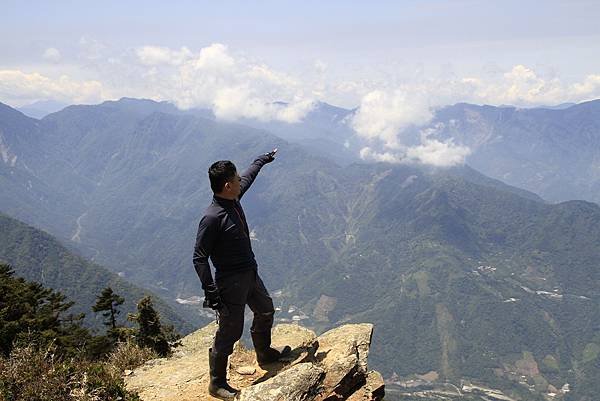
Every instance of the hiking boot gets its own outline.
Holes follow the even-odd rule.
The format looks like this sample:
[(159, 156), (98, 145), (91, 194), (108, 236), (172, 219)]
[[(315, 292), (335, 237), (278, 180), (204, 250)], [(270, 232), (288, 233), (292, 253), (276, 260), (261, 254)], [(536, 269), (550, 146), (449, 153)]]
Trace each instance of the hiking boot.
[(250, 332), (255, 349), (258, 364), (262, 367), (271, 363), (277, 362), (283, 357), (287, 356), (291, 351), (291, 347), (287, 346), (279, 347), (271, 347), (271, 331), (257, 332)]
[(228, 355), (224, 355), (212, 352), (212, 347), (209, 350), (209, 364), (210, 380), (208, 388), (209, 394), (214, 397), (224, 400), (232, 400), (238, 392), (238, 390), (230, 386), (227, 382), (226, 374), (227, 374)]

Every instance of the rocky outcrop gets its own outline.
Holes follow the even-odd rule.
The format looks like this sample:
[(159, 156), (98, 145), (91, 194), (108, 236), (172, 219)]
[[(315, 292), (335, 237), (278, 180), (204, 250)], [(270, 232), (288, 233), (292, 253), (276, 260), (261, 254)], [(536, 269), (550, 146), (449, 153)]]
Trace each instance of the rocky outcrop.
[(369, 324), (355, 324), (342, 326), (329, 331), (318, 338), (318, 347), (316, 355), (316, 360), (320, 361), (326, 372), (323, 384), (327, 391), (317, 399), (332, 400), (344, 400), (358, 388), (366, 383), (367, 371), (367, 358), (370, 345), (373, 326)]
[(300, 363), (286, 370), (264, 382), (252, 385), (241, 390), (239, 401), (260, 401), (289, 400), (302, 401), (313, 400), (319, 391), (319, 386), (324, 374), (324, 370), (318, 366), (312, 363)]
[[(230, 385), (242, 389), (237, 399), (241, 401), (342, 401), (373, 401), (382, 400), (384, 393), (383, 379), (379, 373), (368, 370), (367, 360), (373, 329), (372, 324), (350, 324), (338, 327), (317, 337), (314, 332), (298, 325), (282, 324), (273, 328), (273, 345), (290, 345), (293, 351), (286, 360), (261, 369), (256, 362), (254, 352), (237, 343), (230, 360), (228, 374)], [(130, 373), (125, 379), (128, 388), (138, 392), (143, 401), (171, 401), (216, 400), (207, 394), (208, 378), (208, 351), (217, 326), (213, 323), (183, 338), (181, 346), (172, 357), (153, 360)]]

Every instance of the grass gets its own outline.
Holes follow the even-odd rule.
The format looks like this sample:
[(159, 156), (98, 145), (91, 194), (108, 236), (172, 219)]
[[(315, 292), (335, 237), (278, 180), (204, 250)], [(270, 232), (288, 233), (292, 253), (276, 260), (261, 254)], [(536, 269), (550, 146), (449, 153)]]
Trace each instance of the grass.
[(13, 350), (9, 358), (0, 357), (0, 401), (102, 401), (106, 400), (139, 401), (138, 394), (126, 390), (123, 378), (123, 372), (127, 369), (133, 369), (146, 361), (158, 357), (153, 351), (139, 347), (131, 342), (120, 343), (103, 361), (92, 361), (84, 359), (70, 358), (61, 358), (56, 356), (52, 347), (41, 349), (31, 344), (18, 347)]

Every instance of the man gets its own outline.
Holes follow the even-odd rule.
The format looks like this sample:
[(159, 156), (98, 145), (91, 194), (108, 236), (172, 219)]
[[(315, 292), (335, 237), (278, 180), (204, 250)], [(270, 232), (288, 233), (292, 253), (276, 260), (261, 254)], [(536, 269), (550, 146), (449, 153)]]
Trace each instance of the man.
[[(277, 148), (273, 151), (258, 157), (242, 175), (238, 175), (235, 165), (229, 161), (218, 161), (211, 165), (208, 172), (212, 190), (214, 194), (213, 201), (206, 211), (199, 224), (193, 260), (195, 269), (201, 281), (205, 296), (204, 306), (216, 310), (218, 327), (209, 356), (210, 377), (209, 392), (212, 396), (222, 399), (232, 399), (238, 391), (227, 384), (226, 378), (228, 358), (233, 351), (233, 344), (242, 337), (245, 305), (248, 305), (254, 314), (251, 330), (251, 334), (258, 362), (260, 366), (277, 361), (283, 354), (290, 351), (290, 346), (279, 349), (271, 348), (271, 330), (273, 323), (274, 309), (272, 300), (258, 273), (254, 254), (252, 250), (248, 226), (244, 213), (239, 201), (251, 185), (263, 166), (273, 161)], [(215, 281), (213, 279), (208, 260), (209, 256), (215, 269)]]

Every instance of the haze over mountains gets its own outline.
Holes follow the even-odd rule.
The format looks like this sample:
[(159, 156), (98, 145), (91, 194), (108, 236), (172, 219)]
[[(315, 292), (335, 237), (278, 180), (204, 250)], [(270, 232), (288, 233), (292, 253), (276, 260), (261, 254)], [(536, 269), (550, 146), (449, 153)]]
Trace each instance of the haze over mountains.
[(28, 105), (23, 106), (18, 108), (22, 113), (30, 117), (40, 119), (44, 117), (49, 114), (59, 111), (68, 106), (68, 104), (56, 101), (50, 100), (44, 101), (37, 101)]
[[(343, 122), (353, 112), (320, 104), (302, 124), (292, 125), (243, 121), (256, 127), (216, 121), (203, 111), (181, 112), (169, 104), (131, 99), (91, 106), (72, 106), (37, 121), (5, 105), (0, 105), (0, 211), (50, 232), (89, 257), (139, 285), (146, 286), (176, 305), (175, 299), (193, 301), (202, 291), (190, 261), (198, 220), (211, 197), (205, 171), (214, 159), (232, 159), (241, 171), (255, 156), (276, 147), (281, 149), (277, 161), (265, 167), (244, 201), (260, 269), (281, 311), (277, 318), (302, 320), (320, 330), (347, 321), (371, 321), (376, 323), (371, 362), (388, 377), (395, 373), (402, 380), (434, 370), (439, 382), (466, 379), (497, 387), (520, 399), (536, 399), (569, 383), (573, 390), (558, 396), (574, 400), (597, 393), (600, 364), (600, 209), (594, 202), (573, 201), (552, 205), (541, 200), (600, 199), (596, 166), (600, 128), (600, 102), (591, 102), (560, 110), (524, 110), (460, 104), (439, 110), (430, 127), (440, 139), (452, 137), (473, 149), (466, 166), (444, 169), (402, 164), (350, 163), (352, 151), (362, 146)], [(290, 141), (314, 143), (308, 147)]]

